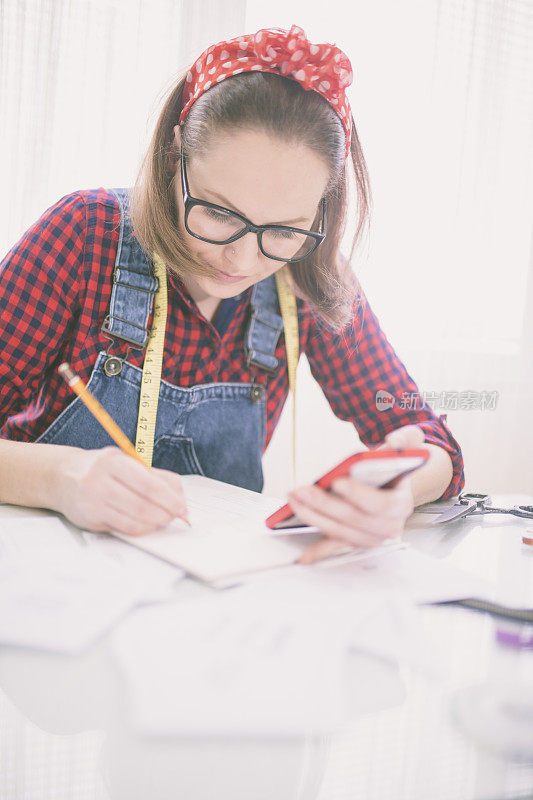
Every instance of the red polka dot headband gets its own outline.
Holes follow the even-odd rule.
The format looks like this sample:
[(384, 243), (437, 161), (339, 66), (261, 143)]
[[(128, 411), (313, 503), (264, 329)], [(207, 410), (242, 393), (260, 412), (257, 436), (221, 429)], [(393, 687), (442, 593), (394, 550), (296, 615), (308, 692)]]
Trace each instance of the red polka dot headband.
[(289, 32), (279, 28), (263, 29), (254, 34), (237, 37), (211, 46), (200, 55), (187, 74), (183, 92), (183, 106), (178, 123), (182, 125), (192, 105), (201, 94), (220, 81), (243, 72), (258, 71), (279, 74), (297, 81), (307, 90), (314, 90), (323, 96), (332, 106), (343, 123), (346, 135), (346, 157), (350, 152), (352, 113), (344, 91), (353, 81), (351, 64), (347, 56), (333, 44), (311, 44), (300, 27), (293, 25)]

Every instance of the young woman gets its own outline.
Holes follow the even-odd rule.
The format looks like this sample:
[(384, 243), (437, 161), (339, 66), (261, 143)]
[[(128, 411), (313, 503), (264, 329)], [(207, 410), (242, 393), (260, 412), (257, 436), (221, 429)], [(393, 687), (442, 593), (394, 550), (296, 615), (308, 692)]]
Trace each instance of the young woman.
[[(367, 170), (345, 91), (352, 79), (350, 61), (334, 44), (310, 44), (303, 30), (293, 25), (291, 30), (267, 29), (210, 46), (168, 96), (134, 190), (97, 188), (72, 192), (46, 211), (6, 256), (0, 267), (0, 498), (6, 502), (52, 508), (84, 528), (143, 534), (186, 512), (179, 474), (199, 473), (258, 491), (262, 488), (261, 458), (279, 418), (288, 392), (287, 354), (274, 273), (287, 266), (297, 300), (299, 344), (338, 418), (352, 421), (367, 446), (415, 446), (423, 443), (432, 453), (427, 465), (392, 489), (374, 489), (347, 478), (336, 482), (334, 495), (309, 486), (289, 494), (291, 503), (300, 518), (321, 528), (325, 537), (305, 554), (306, 561), (334, 552), (340, 541), (371, 546), (400, 533), (415, 505), (457, 493), (464, 484), (461, 450), (443, 422), (428, 408), (404, 408), (403, 393), (413, 396), (418, 390), (387, 340), (338, 246), (346, 224), (349, 164), (354, 170), (357, 212), (356, 246), (367, 221), (370, 202)], [(146, 347), (154, 323), (154, 293), (165, 284), (153, 273), (158, 260), (166, 275), (167, 314), (156, 323), (164, 332), (162, 369), (151, 471), (120, 451), (57, 374), (57, 365), (67, 360), (135, 443)], [(381, 390), (393, 401), (383, 409), (375, 398)]]

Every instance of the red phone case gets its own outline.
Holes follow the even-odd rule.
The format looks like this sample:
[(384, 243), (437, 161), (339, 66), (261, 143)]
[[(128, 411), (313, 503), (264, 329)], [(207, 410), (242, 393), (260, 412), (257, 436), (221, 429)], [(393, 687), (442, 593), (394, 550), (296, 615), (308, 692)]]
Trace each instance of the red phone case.
[[(408, 468), (380, 488), (391, 488), (405, 475), (417, 469), (429, 459), (429, 450), (422, 448), (415, 449), (392, 449), (372, 450), (353, 454), (318, 479), (314, 484), (325, 490), (329, 490), (333, 481), (340, 477), (349, 476), (350, 469), (355, 463), (367, 461), (398, 457), (422, 458), (422, 462), (416, 466)], [(294, 512), (289, 504), (285, 504), (266, 519), (266, 524), (269, 528), (274, 530), (293, 516)], [(297, 522), (293, 527), (298, 527)]]

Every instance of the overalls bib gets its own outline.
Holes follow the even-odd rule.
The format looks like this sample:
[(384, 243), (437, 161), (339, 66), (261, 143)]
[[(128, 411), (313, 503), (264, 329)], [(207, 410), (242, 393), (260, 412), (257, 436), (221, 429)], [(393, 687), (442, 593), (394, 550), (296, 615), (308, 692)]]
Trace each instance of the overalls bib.
[[(152, 466), (172, 470), (181, 474), (199, 474), (260, 492), (263, 486), (262, 459), (266, 429), (265, 387), (258, 383), (210, 383), (182, 389), (162, 379), (160, 385)], [(107, 336), (124, 340), (134, 347), (145, 349), (149, 335), (147, 326), (158, 284), (147, 256), (133, 236), (129, 214), (128, 189), (112, 189), (120, 203), (121, 223), (109, 312), (101, 329)], [(133, 443), (136, 437), (142, 370), (125, 360), (114, 357), (110, 365), (108, 352), (100, 351), (87, 385), (92, 393), (118, 424)], [(283, 326), (274, 275), (253, 286), (250, 305), (251, 311), (243, 344), (248, 363), (270, 374), (280, 366), (274, 352)], [(77, 396), (36, 441), (92, 449), (113, 445), (113, 441)], [(116, 370), (118, 374), (106, 374)]]

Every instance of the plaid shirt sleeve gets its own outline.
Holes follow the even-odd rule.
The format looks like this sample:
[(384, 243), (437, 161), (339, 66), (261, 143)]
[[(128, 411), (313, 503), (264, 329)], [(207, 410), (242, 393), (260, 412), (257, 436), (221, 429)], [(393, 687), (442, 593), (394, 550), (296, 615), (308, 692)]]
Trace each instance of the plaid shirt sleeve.
[(21, 410), (38, 395), (43, 375), (61, 354), (62, 343), (69, 334), (69, 328), (79, 310), (79, 290), (86, 231), (85, 208), (82, 198), (75, 193), (62, 198), (51, 207), (31, 226), (0, 263), (0, 428), (9, 416)]
[(367, 446), (378, 446), (389, 432), (406, 425), (415, 424), (422, 429), (426, 442), (439, 446), (449, 453), (453, 466), (453, 476), (449, 485), (439, 499), (448, 499), (461, 491), (464, 485), (464, 468), (461, 449), (446, 425), (446, 415), (437, 417), (429, 407), (418, 402), (409, 402), (409, 398), (420, 398), (419, 389), (387, 339), (360, 286), (357, 286), (358, 296), (350, 323), (340, 333), (336, 333), (315, 318), (310, 319), (306, 351), (312, 373), (322, 388), (335, 415), (341, 419), (353, 422), (363, 443)]

